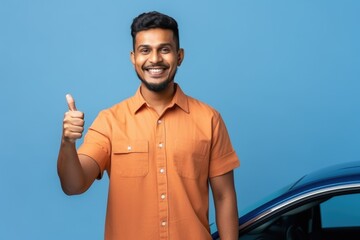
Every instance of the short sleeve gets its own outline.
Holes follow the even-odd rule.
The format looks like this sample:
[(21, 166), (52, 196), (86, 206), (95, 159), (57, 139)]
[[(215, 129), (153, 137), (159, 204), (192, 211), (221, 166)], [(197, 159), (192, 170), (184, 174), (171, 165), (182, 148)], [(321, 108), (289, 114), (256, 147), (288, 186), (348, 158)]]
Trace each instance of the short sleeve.
[(229, 135), (224, 122), (220, 114), (216, 114), (213, 119), (213, 133), (211, 145), (211, 151), (209, 173), (209, 178), (217, 176), (222, 175), (240, 166), (240, 162), (238, 157), (232, 146)]
[(81, 145), (78, 150), (78, 154), (86, 155), (90, 157), (96, 161), (100, 168), (101, 174), (99, 177), (100, 179), (103, 173), (107, 168), (110, 162), (111, 150), (110, 133), (111, 123), (104, 113), (105, 112), (101, 112), (94, 121), (88, 130), (84, 138), (84, 142)]

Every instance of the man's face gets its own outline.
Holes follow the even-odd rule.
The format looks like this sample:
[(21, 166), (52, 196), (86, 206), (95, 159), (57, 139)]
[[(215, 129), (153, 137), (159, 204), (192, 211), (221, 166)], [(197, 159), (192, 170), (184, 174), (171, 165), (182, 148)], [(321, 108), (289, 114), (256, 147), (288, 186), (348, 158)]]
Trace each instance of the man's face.
[(135, 38), (135, 43), (134, 50), (131, 54), (131, 60), (134, 66), (136, 72), (139, 78), (148, 89), (152, 91), (159, 92), (165, 89), (174, 79), (177, 68), (181, 63), (183, 59), (183, 49), (177, 50), (177, 46), (172, 31), (165, 29), (156, 28), (138, 32)]

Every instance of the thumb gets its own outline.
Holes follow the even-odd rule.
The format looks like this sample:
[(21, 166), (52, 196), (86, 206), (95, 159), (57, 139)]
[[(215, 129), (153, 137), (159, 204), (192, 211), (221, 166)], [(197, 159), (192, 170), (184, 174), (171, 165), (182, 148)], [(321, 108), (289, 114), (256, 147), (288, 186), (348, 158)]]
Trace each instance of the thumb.
[(72, 111), (77, 111), (75, 104), (75, 102), (73, 98), (70, 94), (67, 94), (66, 97), (67, 102), (69, 110)]

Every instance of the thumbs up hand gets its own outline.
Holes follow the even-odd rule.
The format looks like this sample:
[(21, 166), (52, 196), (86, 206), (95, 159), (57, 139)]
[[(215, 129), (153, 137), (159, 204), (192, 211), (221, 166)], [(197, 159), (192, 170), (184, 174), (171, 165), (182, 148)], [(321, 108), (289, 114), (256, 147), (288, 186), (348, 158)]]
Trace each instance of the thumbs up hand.
[(63, 140), (67, 142), (74, 143), (75, 143), (76, 140), (81, 138), (84, 130), (84, 113), (80, 112), (76, 108), (75, 102), (73, 98), (70, 94), (66, 94), (66, 98), (69, 110), (65, 114), (63, 122)]

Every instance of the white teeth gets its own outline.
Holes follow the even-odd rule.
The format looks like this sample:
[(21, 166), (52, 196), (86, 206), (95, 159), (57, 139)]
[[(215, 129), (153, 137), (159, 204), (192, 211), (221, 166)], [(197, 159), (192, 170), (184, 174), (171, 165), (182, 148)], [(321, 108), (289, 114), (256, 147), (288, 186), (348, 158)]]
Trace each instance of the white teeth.
[(153, 74), (158, 74), (163, 72), (163, 69), (159, 69), (158, 68), (154, 69), (149, 69), (149, 72)]

